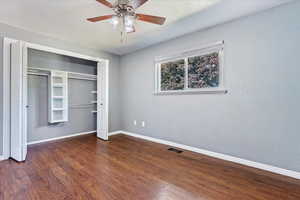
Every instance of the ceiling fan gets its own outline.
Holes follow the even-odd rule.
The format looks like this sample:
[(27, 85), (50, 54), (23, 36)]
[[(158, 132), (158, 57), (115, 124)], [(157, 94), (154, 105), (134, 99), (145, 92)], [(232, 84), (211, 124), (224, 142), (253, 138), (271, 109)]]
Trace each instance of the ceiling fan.
[(96, 17), (87, 19), (88, 21), (93, 22), (97, 22), (101, 21), (108, 20), (110, 19), (112, 24), (113, 24), (114, 28), (119, 28), (119, 29), (121, 33), (121, 42), (125, 41), (127, 34), (128, 33), (132, 33), (136, 31), (135, 26), (136, 20), (138, 20), (142, 21), (159, 25), (163, 25), (165, 23), (166, 19), (167, 18), (155, 16), (136, 13), (136, 9), (144, 4), (149, 0), (118, 0), (113, 4), (106, 0), (95, 0), (102, 4), (110, 8), (114, 11), (115, 14)]

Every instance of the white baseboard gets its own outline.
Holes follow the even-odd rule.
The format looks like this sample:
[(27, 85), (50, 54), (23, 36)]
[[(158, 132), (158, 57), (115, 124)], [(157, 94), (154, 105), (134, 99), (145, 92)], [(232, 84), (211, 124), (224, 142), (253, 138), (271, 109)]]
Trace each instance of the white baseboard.
[(123, 133), (124, 131), (119, 130), (119, 131), (110, 132), (108, 135), (111, 136)]
[(185, 145), (172, 142), (160, 139), (158, 139), (142, 135), (129, 132), (125, 131), (116, 131), (109, 134), (110, 135), (123, 134), (134, 137), (146, 140), (171, 146), (183, 149), (202, 154), (216, 158), (248, 166), (252, 167), (282, 175), (291, 177), (296, 179), (300, 179), (300, 172), (298, 172), (281, 168), (277, 167), (248, 160), (232, 156), (214, 152), (197, 148)]
[(0, 155), (0, 161), (6, 160), (5, 159), (3, 155)]
[(58, 140), (69, 138), (70, 138), (83, 135), (92, 134), (98, 132), (96, 131), (91, 131), (87, 132), (77, 133), (70, 135), (69, 135), (58, 137), (47, 139), (37, 141), (29, 142), (28, 141), (27, 145), (31, 145), (36, 144), (47, 142)]

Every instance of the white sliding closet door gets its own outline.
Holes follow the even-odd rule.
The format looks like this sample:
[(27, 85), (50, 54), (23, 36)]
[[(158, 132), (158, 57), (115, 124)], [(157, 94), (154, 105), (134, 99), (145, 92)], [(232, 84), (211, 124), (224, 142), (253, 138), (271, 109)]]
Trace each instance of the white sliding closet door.
[(97, 88), (97, 92), (98, 96), (97, 105), (97, 137), (104, 140), (108, 140), (108, 87), (108, 78), (109, 80), (108, 73), (108, 67), (109, 63), (107, 60), (103, 60), (98, 62), (98, 67)]
[(25, 57), (27, 56), (25, 52), (23, 58), (23, 48), (22, 42), (11, 43), (11, 157), (17, 161), (23, 161), (26, 159), (27, 151), (27, 107), (26, 109), (27, 101), (27, 74), (26, 70), (23, 66), (23, 62), (26, 62), (27, 58)]

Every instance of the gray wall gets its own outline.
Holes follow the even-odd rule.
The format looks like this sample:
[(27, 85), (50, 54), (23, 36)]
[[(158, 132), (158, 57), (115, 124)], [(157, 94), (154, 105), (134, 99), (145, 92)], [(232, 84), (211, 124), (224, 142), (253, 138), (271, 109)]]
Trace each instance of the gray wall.
[[(300, 42), (300, 25), (299, 21), (300, 1), (262, 13), (181, 37), (125, 56), (121, 58), (121, 89), (122, 126), (124, 130), (217, 152), (292, 170), (300, 171), (300, 136), (299, 132), (300, 92), (299, 76), (300, 72), (299, 48)], [(174, 52), (196, 48), (201, 45), (225, 39), (226, 46), (225, 53), (225, 62), (226, 84), (230, 94), (223, 95), (186, 95), (154, 96), (154, 57), (168, 55)], [(143, 119), (146, 123), (146, 127), (142, 128), (140, 123)], [(133, 126), (133, 120), (138, 120), (138, 126)]]
[[(29, 142), (58, 137), (84, 132), (92, 131), (96, 130), (96, 115), (90, 112), (97, 109), (94, 105), (88, 106), (74, 106), (79, 105), (87, 104), (96, 99), (95, 95), (90, 92), (97, 89), (97, 85), (96, 81), (68, 79), (69, 107), (69, 118), (67, 122), (56, 124), (48, 124), (48, 78), (44, 76), (28, 75), (28, 103), (29, 107), (28, 112), (28, 136), (27, 141)], [(30, 49), (28, 53), (28, 67), (48, 68), (66, 71), (90, 74), (96, 74), (97, 68), (97, 63), (76, 58), (69, 57)]]
[(43, 51), (35, 50), (33, 49), (29, 49), (28, 54), (28, 65), (29, 67), (38, 68), (49, 68), (57, 70), (68, 71), (80, 73), (93, 74), (94, 76), (97, 72), (97, 63), (92, 61), (85, 60), (67, 56), (60, 55)]
[[(2, 74), (3, 66), (2, 58), (3, 50), (3, 37), (8, 37), (29, 42), (35, 43), (65, 50), (72, 51), (83, 54), (102, 58), (109, 59), (110, 63), (109, 84), (110, 84), (109, 99), (109, 131), (113, 131), (120, 130), (120, 119), (119, 88), (119, 67), (120, 65), (119, 56), (99, 51), (85, 47), (75, 44), (66, 42), (58, 39), (45, 36), (17, 28), (4, 24), (0, 24), (0, 73), (0, 102), (2, 106), (3, 87), (3, 72)], [(0, 109), (0, 155), (2, 155), (3, 150), (2, 143), (3, 145), (2, 121), (3, 111), (2, 113), (2, 107)]]

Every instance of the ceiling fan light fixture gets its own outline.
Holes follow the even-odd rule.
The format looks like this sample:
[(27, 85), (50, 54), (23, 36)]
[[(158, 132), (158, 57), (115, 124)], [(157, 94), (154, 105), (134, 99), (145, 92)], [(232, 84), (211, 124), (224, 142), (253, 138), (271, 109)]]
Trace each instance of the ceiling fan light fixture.
[(114, 27), (115, 29), (119, 24), (119, 17), (115, 15), (115, 16), (112, 17), (110, 22)]
[(127, 15), (124, 17), (125, 25), (128, 26), (133, 26), (135, 22), (135, 16)]
[(110, 8), (114, 11), (115, 15), (108, 15), (91, 18), (86, 19), (91, 22), (96, 22), (105, 20), (110, 19), (110, 23), (113, 25), (114, 29), (118, 29), (120, 31), (121, 35), (121, 42), (125, 42), (127, 38), (126, 38), (128, 33), (132, 33), (136, 32), (136, 30), (135, 25), (137, 20), (146, 22), (159, 25), (163, 25), (164, 24), (166, 19), (165, 17), (161, 17), (135, 13), (136, 9), (140, 7), (150, 0), (118, 0), (113, 4), (111, 3), (107, 0), (95, 0), (102, 4)]
[(125, 26), (125, 31), (128, 33), (134, 32), (134, 27), (132, 26)]

